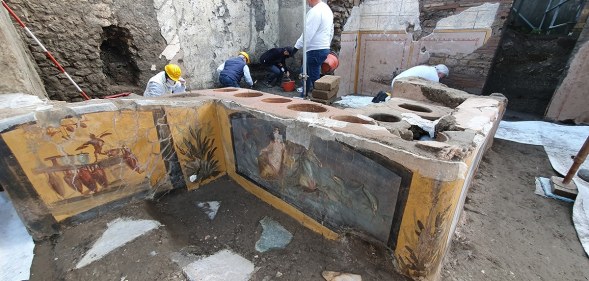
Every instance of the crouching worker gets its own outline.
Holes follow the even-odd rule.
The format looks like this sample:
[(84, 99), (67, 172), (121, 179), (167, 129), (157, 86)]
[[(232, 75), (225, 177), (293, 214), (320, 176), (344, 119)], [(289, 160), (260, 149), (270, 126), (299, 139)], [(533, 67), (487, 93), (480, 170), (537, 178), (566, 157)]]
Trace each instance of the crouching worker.
[(161, 96), (167, 94), (180, 93), (185, 92), (186, 88), (186, 82), (181, 76), (181, 70), (179, 66), (175, 64), (169, 64), (165, 66), (165, 70), (157, 74), (151, 78), (148, 82), (143, 96), (148, 97), (156, 97)]
[(271, 87), (282, 82), (281, 79), (286, 74), (287, 78), (290, 74), (286, 65), (286, 58), (290, 58), (293, 51), (292, 47), (285, 47), (283, 48), (273, 48), (265, 52), (260, 58), (260, 63), (267, 67), (270, 72), (266, 81), (265, 82), (266, 87)]
[(435, 66), (421, 65), (415, 66), (406, 70), (395, 76), (391, 84), (394, 92), (394, 84), (397, 79), (405, 77), (419, 77), (430, 81), (437, 82), (441, 79), (449, 76), (449, 70), (447, 66), (443, 64), (440, 64)]
[(251, 77), (250, 72), (248, 65), (250, 61), (249, 55), (245, 52), (240, 52), (238, 56), (227, 60), (217, 68), (217, 72), (219, 72), (219, 83), (224, 87), (235, 87), (240, 88), (239, 83), (243, 77), (247, 83), (252, 88), (254, 83)]

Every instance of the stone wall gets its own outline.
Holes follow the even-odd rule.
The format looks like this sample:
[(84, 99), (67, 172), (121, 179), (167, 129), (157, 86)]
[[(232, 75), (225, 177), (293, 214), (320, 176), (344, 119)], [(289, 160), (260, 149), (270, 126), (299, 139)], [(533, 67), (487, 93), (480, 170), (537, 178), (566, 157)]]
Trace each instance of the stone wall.
[[(129, 91), (142, 94), (147, 81), (170, 61), (180, 64), (184, 71), (183, 75), (188, 81), (188, 86), (194, 89), (208, 88), (214, 86), (213, 73), (217, 66), (225, 60), (243, 50), (249, 52), (254, 62), (267, 49), (275, 46), (278, 41), (278, 2), (268, 0), (258, 0), (251, 2), (222, 0), (199, 2), (184, 0), (96, 0), (79, 2), (73, 5), (67, 0), (47, 1), (31, 1), (15, 0), (10, 3), (17, 12), (73, 78), (91, 97), (96, 98), (111, 94)], [(73, 101), (82, 99), (64, 75), (60, 74), (31, 41), (21, 34), (29, 46), (38, 65), (50, 99)]]
[(0, 12), (0, 48), (2, 51), (0, 54), (0, 63), (3, 67), (2, 81), (0, 83), (0, 94), (9, 93), (22, 93), (34, 95), (43, 98), (47, 98), (47, 94), (40, 78), (38, 74), (37, 69), (19, 36), (15, 28), (12, 24), (12, 19), (4, 8)]
[(339, 52), (341, 48), (341, 35), (343, 31), (345, 24), (349, 17), (354, 6), (358, 6), (363, 1), (359, 0), (327, 0), (328, 4), (332, 10), (334, 15), (334, 37), (332, 41), (331, 49), (336, 52)]
[[(10, 3), (17, 14), (21, 15), (29, 27), (53, 54), (82, 89), (93, 98), (124, 91), (142, 91), (144, 83), (153, 75), (148, 71), (154, 63), (158, 68), (164, 65), (167, 61), (158, 59), (158, 55), (165, 46), (164, 41), (160, 34), (153, 7), (153, 0), (114, 1), (108, 0), (79, 1), (74, 4), (68, 0), (45, 1), (31, 1), (15, 0)], [(70, 101), (82, 100), (79, 94), (73, 85), (45, 57), (39, 48), (28, 39), (25, 39), (31, 50), (38, 65), (50, 99)], [(131, 78), (125, 79), (120, 73), (128, 73)], [(113, 45), (120, 45), (121, 49), (108, 48)], [(116, 88), (114, 81), (120, 85)]]

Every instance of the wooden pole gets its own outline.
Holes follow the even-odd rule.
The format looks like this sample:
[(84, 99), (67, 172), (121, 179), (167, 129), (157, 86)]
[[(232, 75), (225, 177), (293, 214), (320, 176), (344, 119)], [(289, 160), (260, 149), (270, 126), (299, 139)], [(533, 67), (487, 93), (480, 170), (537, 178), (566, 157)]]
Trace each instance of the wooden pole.
[(565, 184), (566, 185), (570, 183), (572, 179), (586, 159), (588, 154), (589, 154), (589, 135), (581, 149), (578, 153), (574, 160), (573, 164), (569, 170), (567, 174), (563, 180), (563, 184)]

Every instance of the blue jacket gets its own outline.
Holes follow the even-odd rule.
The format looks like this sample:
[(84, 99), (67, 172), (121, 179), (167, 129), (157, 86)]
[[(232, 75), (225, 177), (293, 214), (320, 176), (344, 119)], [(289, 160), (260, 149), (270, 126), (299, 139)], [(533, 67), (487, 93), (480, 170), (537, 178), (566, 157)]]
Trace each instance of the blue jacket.
[(220, 73), (220, 75), (223, 75), (235, 80), (237, 83), (241, 80), (244, 75), (244, 67), (246, 64), (244, 60), (240, 57), (234, 57), (236, 58), (227, 59), (229, 60), (225, 61), (223, 70)]

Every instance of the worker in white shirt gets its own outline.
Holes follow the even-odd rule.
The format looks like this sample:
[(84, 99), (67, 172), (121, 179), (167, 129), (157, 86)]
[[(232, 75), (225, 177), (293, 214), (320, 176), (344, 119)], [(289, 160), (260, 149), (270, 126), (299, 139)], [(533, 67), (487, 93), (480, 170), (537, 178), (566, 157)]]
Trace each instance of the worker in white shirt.
[(242, 51), (238, 55), (237, 57), (231, 58), (226, 61), (217, 68), (217, 72), (219, 73), (219, 83), (224, 87), (233, 87), (240, 88), (239, 84), (242, 78), (245, 78), (246, 83), (251, 87), (253, 87), (254, 83), (251, 77), (250, 72), (248, 65), (246, 65), (250, 63), (250, 58), (247, 53)]
[(391, 87), (394, 88), (394, 84), (397, 79), (405, 77), (419, 77), (431, 81), (435, 82), (439, 82), (439, 79), (449, 76), (449, 70), (447, 66), (443, 64), (440, 64), (435, 66), (421, 65), (416, 66), (408, 69), (402, 72), (394, 78), (391, 84)]
[(151, 78), (148, 82), (145, 90), (143, 96), (148, 97), (156, 97), (161, 96), (167, 94), (180, 93), (185, 92), (186, 88), (186, 82), (181, 76), (181, 70), (179, 66), (175, 64), (169, 64), (165, 66), (165, 70), (157, 74)]
[[(330, 51), (330, 47), (334, 32), (333, 13), (329, 6), (321, 0), (307, 0), (308, 5), (312, 8), (307, 13), (306, 19), (305, 38), (307, 49), (307, 72), (308, 78), (306, 90), (307, 95), (313, 88), (314, 82), (320, 78), (321, 66), (326, 59)], [(303, 35), (301, 35), (294, 46), (292, 56), (303, 47)]]

